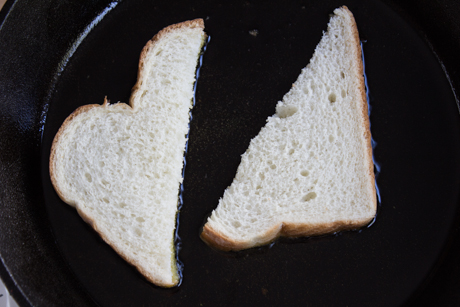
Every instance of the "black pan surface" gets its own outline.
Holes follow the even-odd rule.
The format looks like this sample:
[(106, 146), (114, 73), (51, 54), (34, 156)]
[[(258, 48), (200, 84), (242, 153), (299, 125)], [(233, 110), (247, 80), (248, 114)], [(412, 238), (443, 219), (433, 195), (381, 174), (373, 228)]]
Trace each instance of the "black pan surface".
[[(0, 211), (0, 275), (21, 306), (299, 306), (381, 306), (420, 305), (455, 306), (460, 305), (460, 268), (457, 260), (460, 255), (460, 238), (458, 234), (460, 171), (460, 121), (455, 90), (459, 88), (460, 23), (456, 18), (460, 12), (460, 4), (454, 1), (341, 1), (194, 1), (133, 1), (20, 0), (8, 3), (1, 13), (0, 44), (0, 181), (2, 185)], [(233, 178), (242, 154), (300, 73), (308, 63), (334, 8), (345, 4), (354, 13), (363, 42), (366, 70), (370, 92), (372, 135), (377, 144), (373, 155), (382, 168), (377, 180), (382, 199), (375, 223), (366, 229), (315, 238), (283, 239), (271, 246), (235, 253), (221, 253), (210, 248), (199, 239), (200, 228)], [(72, 208), (58, 198), (49, 181), (48, 160), (52, 139), (66, 117), (80, 105), (103, 102), (105, 95), (112, 101), (127, 101), (136, 78), (139, 55), (144, 44), (164, 26), (195, 18), (205, 18), (206, 32), (211, 36), (198, 80), (184, 180), (183, 206), (179, 219), (179, 234), (182, 243), (179, 256), (184, 265), (182, 285), (172, 289), (161, 289), (149, 283), (100, 239)]]

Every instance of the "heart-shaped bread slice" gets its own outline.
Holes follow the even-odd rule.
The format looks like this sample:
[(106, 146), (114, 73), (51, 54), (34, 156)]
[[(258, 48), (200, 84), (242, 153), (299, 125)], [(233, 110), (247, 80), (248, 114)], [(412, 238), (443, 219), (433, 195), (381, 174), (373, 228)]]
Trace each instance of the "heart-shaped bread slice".
[(174, 236), (180, 184), (182, 180), (183, 160), (189, 121), (189, 112), (193, 104), (193, 89), (198, 59), (206, 37), (203, 20), (195, 19), (167, 27), (154, 36), (143, 49), (140, 58), (138, 79), (131, 96), (129, 105), (123, 103), (109, 104), (106, 99), (103, 105), (86, 105), (77, 109), (65, 120), (53, 141), (50, 158), (50, 173), (53, 186), (62, 200), (76, 208), (78, 212), (120, 256), (133, 265), (151, 282), (162, 287), (171, 287), (178, 284), (179, 277), (175, 256)]
[(240, 250), (269, 243), (280, 236), (294, 237), (324, 234), (342, 230), (359, 228), (369, 223), (376, 215), (376, 193), (373, 166), (370, 129), (368, 116), (359, 36), (353, 15), (345, 6), (336, 10), (308, 66), (304, 68), (293, 86), (276, 108), (276, 114), (268, 118), (266, 124), (255, 138), (251, 140), (249, 147), (243, 155), (234, 180), (205, 224), (201, 237), (209, 244), (223, 250)]

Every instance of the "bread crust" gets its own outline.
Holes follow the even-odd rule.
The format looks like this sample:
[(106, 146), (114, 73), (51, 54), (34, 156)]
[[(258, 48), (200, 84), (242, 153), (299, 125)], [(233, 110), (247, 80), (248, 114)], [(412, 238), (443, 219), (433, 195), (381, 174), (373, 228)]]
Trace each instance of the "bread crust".
[(67, 117), (56, 134), (53, 140), (50, 153), (49, 165), (50, 179), (55, 190), (60, 199), (75, 208), (83, 220), (90, 225), (101, 238), (109, 245), (126, 261), (132, 265), (149, 281), (161, 287), (175, 287), (179, 282), (179, 276), (177, 270), (177, 266), (173, 272), (172, 282), (168, 283), (157, 278), (145, 270), (135, 259), (131, 258), (118, 248), (116, 243), (108, 239), (99, 229), (95, 220), (83, 211), (80, 204), (66, 196), (60, 187), (56, 171), (57, 156), (56, 153), (60, 144), (64, 139), (71, 126), (76, 119), (78, 117), (99, 108), (120, 108), (131, 113), (136, 108), (134, 96), (139, 89), (144, 75), (144, 64), (148, 53), (163, 36), (176, 31), (184, 29), (197, 28), (204, 29), (204, 23), (202, 19), (196, 19), (171, 25), (163, 29), (154, 36), (144, 47), (140, 56), (137, 82), (133, 88), (129, 103), (129, 105), (124, 103), (118, 103), (110, 105), (109, 101), (106, 96), (102, 105), (96, 104), (84, 105), (78, 108)]
[[(359, 79), (359, 89), (360, 95), (357, 96), (361, 98), (361, 100), (358, 104), (362, 106), (362, 120), (364, 135), (363, 137), (365, 141), (365, 151), (364, 155), (367, 161), (368, 176), (372, 179), (369, 181), (373, 183), (370, 188), (371, 190), (371, 195), (376, 195), (375, 181), (373, 157), (373, 152), (371, 140), (370, 122), (368, 112), (368, 106), (363, 71), (364, 73), (364, 68), (362, 58), (362, 51), (357, 25), (354, 17), (352, 13), (347, 6), (340, 7), (347, 13), (352, 21), (352, 27), (353, 35), (355, 43), (353, 45), (356, 51), (355, 50), (356, 63), (358, 63), (358, 68), (356, 74), (356, 78)], [(377, 201), (375, 196), (373, 202), (373, 208), (376, 212), (377, 205)]]
[(200, 235), (201, 239), (207, 243), (210, 247), (216, 248), (223, 251), (237, 251), (250, 248), (264, 245), (269, 243), (275, 240), (282, 234), (283, 223), (276, 224), (265, 233), (257, 242), (251, 241), (239, 241), (233, 240), (229, 238), (223, 234), (217, 231), (211, 226), (207, 223), (203, 228), (202, 232)]
[[(257, 242), (251, 241), (238, 241), (231, 239), (212, 227), (211, 223), (206, 223), (200, 236), (206, 243), (212, 247), (225, 251), (237, 251), (270, 243), (280, 237), (288, 237), (293, 238), (307, 236), (314, 236), (334, 233), (340, 231), (357, 229), (368, 225), (375, 217), (375, 215), (370, 217), (352, 221), (337, 221), (328, 223), (308, 224), (283, 223), (277, 224), (268, 230), (259, 238)], [(354, 72), (356, 80), (359, 80), (359, 85), (356, 104), (359, 109), (363, 133), (364, 147), (364, 163), (366, 167), (366, 174), (369, 178), (370, 186), (368, 187), (370, 195), (373, 195), (372, 203), (373, 211), (376, 212), (377, 205), (375, 185), (374, 168), (372, 153), (370, 125), (368, 113), (368, 107), (363, 72), (362, 51), (356, 22), (352, 13), (345, 5), (338, 9), (340, 9), (347, 14), (352, 28), (353, 50), (353, 56), (358, 64)]]
[(329, 234), (335, 233), (341, 231), (357, 229), (367, 225), (375, 218), (371, 216), (371, 218), (354, 221), (341, 221), (319, 224), (300, 224), (280, 223), (269, 229), (258, 242), (248, 241), (236, 241), (229, 238), (223, 234), (217, 231), (208, 224), (205, 225), (200, 236), (202, 240), (212, 247), (224, 251), (238, 251), (254, 247), (265, 245), (273, 242), (280, 237), (292, 238), (314, 236)]

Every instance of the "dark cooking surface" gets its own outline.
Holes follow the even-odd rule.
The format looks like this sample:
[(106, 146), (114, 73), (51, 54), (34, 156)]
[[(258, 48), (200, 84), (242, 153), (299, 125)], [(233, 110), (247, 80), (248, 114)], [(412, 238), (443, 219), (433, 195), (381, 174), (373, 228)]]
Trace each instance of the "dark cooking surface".
[[(86, 1), (69, 1), (18, 1), (0, 31), (0, 81), (1, 123), (0, 132), (1, 168), (0, 255), (3, 262), (0, 273), (15, 298), (23, 305), (44, 306), (136, 306), (171, 305), (214, 306), (221, 305), (396, 306), (413, 299), (412, 304), (460, 302), (452, 293), (459, 290), (459, 239), (454, 239), (450, 250), (443, 249), (456, 232), (460, 171), (459, 115), (454, 95), (440, 64), (425, 39), (425, 34), (443, 61), (455, 87), (459, 86), (458, 63), (460, 26), (451, 19), (460, 11), (460, 5), (445, 1), (442, 6), (447, 13), (428, 3), (407, 1), (390, 7), (378, 1), (285, 1), (274, 4), (245, 1), (197, 1), (193, 4), (145, 1)], [(234, 254), (223, 254), (210, 249), (198, 237), (200, 228), (233, 178), (241, 155), (298, 75), (309, 60), (334, 8), (346, 3), (355, 16), (364, 46), (372, 109), (372, 134), (377, 143), (375, 158), (383, 166), (378, 181), (383, 199), (375, 225), (362, 231), (311, 239), (282, 240), (273, 246)], [(98, 237), (73, 209), (59, 200), (49, 182), (48, 155), (52, 138), (65, 118), (78, 106), (89, 103), (102, 103), (104, 95), (113, 101), (127, 101), (136, 78), (139, 53), (145, 43), (162, 28), (170, 24), (199, 17), (205, 18), (206, 31), (211, 37), (199, 79), (191, 129), (184, 185), (184, 206), (180, 214), (179, 236), (183, 239), (179, 257), (185, 266), (183, 284), (178, 288), (166, 290), (151, 285)], [(248, 33), (254, 28), (260, 33), (255, 37)], [(446, 41), (452, 42), (448, 49), (442, 43)], [(43, 128), (43, 144), (39, 139)]]

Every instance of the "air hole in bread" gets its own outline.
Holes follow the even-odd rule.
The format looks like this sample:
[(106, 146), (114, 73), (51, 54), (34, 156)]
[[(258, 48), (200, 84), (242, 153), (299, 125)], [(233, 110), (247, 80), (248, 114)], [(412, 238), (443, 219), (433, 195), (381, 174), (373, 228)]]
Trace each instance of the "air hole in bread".
[(308, 94), (309, 92), (307, 88), (304, 88), (303, 90), (304, 94)]
[(337, 98), (335, 93), (331, 93), (328, 97), (328, 100), (331, 102), (329, 103), (333, 103), (336, 102), (336, 98)]
[(276, 167), (277, 166), (273, 164), (269, 167), (272, 169), (275, 169)]
[(317, 196), (318, 195), (314, 192), (311, 192), (307, 194), (301, 199), (306, 202), (316, 198)]
[(329, 135), (329, 139), (328, 137), (329, 141), (329, 142), (333, 142), (334, 140), (334, 136), (333, 135)]
[(92, 177), (89, 173), (85, 173), (85, 177), (88, 182), (92, 182)]
[(343, 89), (342, 88), (341, 94), (342, 98), (345, 98), (347, 95), (345, 90)]
[(345, 77), (345, 75), (343, 71), (340, 73), (342, 79), (346, 78)]
[(241, 225), (241, 223), (237, 221), (233, 221), (232, 224), (235, 228), (239, 228)]
[(294, 106), (278, 105), (276, 108), (276, 114), (277, 114), (279, 118), (286, 118), (291, 116), (295, 114), (298, 110), (298, 108)]
[(105, 203), (109, 203), (109, 200), (108, 199), (104, 197), (103, 200)]
[(291, 155), (296, 151), (294, 149), (290, 149), (289, 151), (289, 155)]
[(264, 180), (265, 178), (264, 174), (262, 173), (259, 174), (261, 180)]
[(140, 237), (141, 235), (142, 237), (142, 231), (140, 229), (136, 228), (135, 230), (135, 234)]
[(127, 205), (124, 203), (119, 203), (118, 207), (119, 206), (121, 208), (125, 208)]
[(305, 177), (309, 175), (309, 172), (306, 170), (302, 170), (300, 173), (301, 175)]

